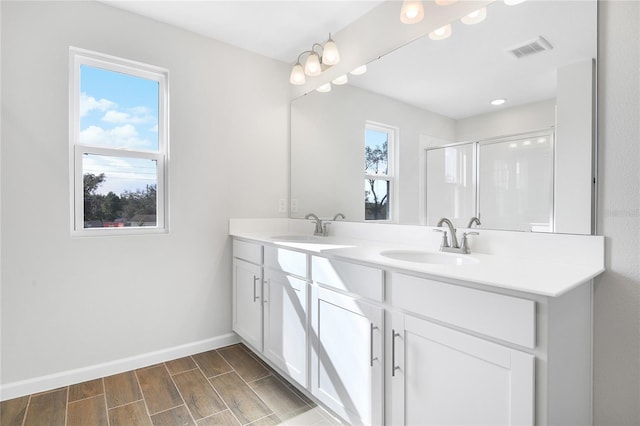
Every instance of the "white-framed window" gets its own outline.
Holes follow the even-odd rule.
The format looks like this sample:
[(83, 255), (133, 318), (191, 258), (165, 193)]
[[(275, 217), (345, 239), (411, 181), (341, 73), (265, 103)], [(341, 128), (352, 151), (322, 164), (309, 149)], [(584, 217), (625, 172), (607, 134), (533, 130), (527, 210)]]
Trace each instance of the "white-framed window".
[(364, 198), (365, 220), (370, 221), (393, 221), (395, 191), (394, 162), (395, 145), (397, 129), (393, 127), (371, 122), (367, 122), (365, 126), (364, 161), (365, 165), (364, 180)]
[(72, 47), (70, 51), (70, 132), (71, 230), (75, 236), (163, 233), (168, 231), (168, 93), (168, 71), (158, 67)]

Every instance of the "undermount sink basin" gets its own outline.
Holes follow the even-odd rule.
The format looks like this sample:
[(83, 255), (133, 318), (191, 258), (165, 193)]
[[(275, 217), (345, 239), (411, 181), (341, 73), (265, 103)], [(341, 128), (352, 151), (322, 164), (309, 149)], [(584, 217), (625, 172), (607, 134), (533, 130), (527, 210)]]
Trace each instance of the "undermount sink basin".
[(422, 251), (408, 250), (393, 250), (389, 251), (384, 251), (380, 253), (383, 256), (391, 259), (410, 262), (428, 264), (457, 265), (461, 265), (474, 264), (479, 262), (478, 260), (467, 255), (462, 255), (443, 253), (438, 253)]
[(283, 242), (319, 242), (321, 237), (310, 235), (278, 235), (276, 236), (271, 236), (270, 239)]

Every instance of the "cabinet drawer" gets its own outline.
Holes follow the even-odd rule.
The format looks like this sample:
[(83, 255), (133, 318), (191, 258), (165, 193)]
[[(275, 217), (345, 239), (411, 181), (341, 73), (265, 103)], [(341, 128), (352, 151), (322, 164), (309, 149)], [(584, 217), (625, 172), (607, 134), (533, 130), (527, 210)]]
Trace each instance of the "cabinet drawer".
[(391, 298), (393, 306), (411, 312), (469, 330), (529, 348), (535, 348), (535, 302), (528, 300), (440, 282), (393, 272), (391, 276)]
[(382, 302), (384, 297), (383, 282), (383, 271), (379, 269), (355, 264), (343, 261), (313, 256), (311, 266), (312, 280), (321, 284), (340, 290), (357, 294), (363, 297)]
[(262, 246), (258, 244), (248, 242), (240, 240), (234, 239), (233, 242), (233, 256), (237, 258), (245, 260), (252, 263), (258, 264), (262, 264)]
[(264, 251), (264, 266), (302, 277), (308, 277), (307, 270), (307, 257), (306, 253), (270, 246), (265, 246)]

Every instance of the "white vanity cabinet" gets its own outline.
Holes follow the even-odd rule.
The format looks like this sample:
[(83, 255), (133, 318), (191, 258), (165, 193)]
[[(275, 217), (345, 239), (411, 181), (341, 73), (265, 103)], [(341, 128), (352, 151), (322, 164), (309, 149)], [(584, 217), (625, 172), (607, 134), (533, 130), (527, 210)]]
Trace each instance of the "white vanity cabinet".
[(392, 365), (392, 425), (532, 425), (534, 416), (534, 359), (532, 355), (491, 342), (406, 314), (395, 314), (392, 323), (393, 346)]
[(289, 250), (266, 246), (264, 250), (264, 295), (263, 299), (264, 309), (264, 346), (263, 353), (272, 363), (300, 385), (306, 388), (308, 383), (308, 344), (307, 340), (308, 318), (308, 283), (306, 279), (307, 273), (307, 254)]
[(261, 351), (263, 343), (262, 279), (262, 245), (239, 240), (233, 240), (233, 275), (232, 297), (233, 315), (232, 326), (233, 330), (255, 349)]
[(391, 391), (391, 424), (399, 425), (534, 425), (535, 378), (534, 371), (535, 358), (532, 354), (473, 335), (478, 333), (532, 348), (535, 344), (535, 303), (531, 301), (393, 272), (390, 276), (391, 298), (395, 309), (392, 315), (390, 379)]
[(247, 344), (260, 353), (292, 380), (306, 388), (308, 384), (308, 343), (307, 339), (308, 319), (308, 283), (306, 277), (308, 273), (308, 257), (305, 253), (233, 239), (233, 329)]
[[(383, 285), (383, 271), (375, 268), (312, 256), (312, 272), (313, 282), (311, 303), (312, 335), (311, 371), (311, 393), (323, 403), (351, 424), (373, 424), (378, 425), (383, 423), (383, 362), (384, 310), (380, 304)], [(374, 297), (373, 301), (364, 300), (359, 294), (353, 295), (344, 292), (357, 290)]]
[[(454, 278), (394, 266), (378, 267), (376, 262), (351, 255), (340, 257), (314, 250), (234, 238), (233, 281), (233, 328), (249, 346), (290, 380), (308, 391), (315, 400), (331, 410), (349, 424), (398, 425), (591, 425), (591, 301), (592, 289), (587, 281), (556, 295), (472, 282), (468, 277)], [(557, 280), (552, 274), (542, 274), (550, 280)]]

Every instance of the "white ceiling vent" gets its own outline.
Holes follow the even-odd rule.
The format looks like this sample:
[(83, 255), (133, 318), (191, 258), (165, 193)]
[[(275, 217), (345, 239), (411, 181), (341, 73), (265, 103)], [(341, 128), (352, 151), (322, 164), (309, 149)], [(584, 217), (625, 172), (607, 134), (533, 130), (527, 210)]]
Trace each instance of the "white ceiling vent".
[(506, 52), (514, 57), (514, 58), (519, 59), (539, 53), (548, 50), (550, 50), (554, 47), (546, 40), (541, 36), (533, 40), (509, 49), (508, 48)]

